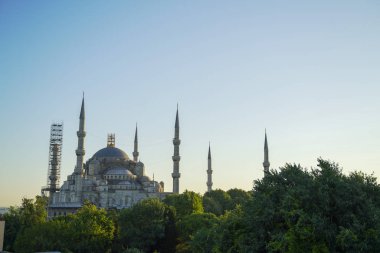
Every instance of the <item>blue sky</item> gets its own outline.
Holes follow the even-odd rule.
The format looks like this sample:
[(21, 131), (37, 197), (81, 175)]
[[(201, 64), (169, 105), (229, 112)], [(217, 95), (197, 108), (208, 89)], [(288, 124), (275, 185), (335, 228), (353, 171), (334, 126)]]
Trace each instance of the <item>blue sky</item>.
[(187, 189), (202, 193), (206, 190), (207, 148), (211, 140), (214, 188), (234, 188), (251, 189), (253, 180), (262, 177), (264, 129), (268, 132), (271, 168), (277, 168), (287, 163), (299, 163), (308, 168), (316, 165), (316, 158), (321, 157), (340, 163), (346, 173), (357, 170), (380, 176), (380, 98), (380, 3), (376, 1), (90, 1), (0, 1), (0, 144), (0, 206), (17, 205), (23, 197), (32, 197), (39, 193), (46, 180), (50, 123), (57, 121), (64, 121), (63, 157), (61, 182), (73, 171), (75, 164), (76, 135), (82, 92), (85, 91), (86, 113), (86, 160), (106, 144), (107, 133), (116, 133), (116, 145), (131, 156), (135, 123), (139, 124), (140, 159), (145, 163), (149, 175), (165, 182), (165, 190), (172, 191), (171, 179), (175, 109), (179, 102), (181, 136), (180, 191)]

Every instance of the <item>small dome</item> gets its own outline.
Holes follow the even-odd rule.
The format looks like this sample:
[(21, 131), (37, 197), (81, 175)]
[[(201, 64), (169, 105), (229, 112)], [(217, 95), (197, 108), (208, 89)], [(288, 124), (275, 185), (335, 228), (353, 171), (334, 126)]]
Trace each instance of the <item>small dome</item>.
[(125, 180), (126, 181), (122, 181), (117, 184), (119, 185), (131, 185), (133, 184), (129, 181)]
[(145, 176), (143, 176), (140, 178), (141, 182), (148, 182), (152, 180), (147, 176), (143, 175)]
[(129, 176), (133, 175), (128, 169), (122, 168), (111, 168), (113, 169), (109, 169), (105, 174), (106, 175), (129, 175)]
[(129, 158), (127, 154), (123, 151), (122, 150), (115, 147), (110, 147), (110, 146), (97, 151), (93, 156), (93, 158), (99, 159), (106, 158), (117, 158), (125, 160), (129, 160)]

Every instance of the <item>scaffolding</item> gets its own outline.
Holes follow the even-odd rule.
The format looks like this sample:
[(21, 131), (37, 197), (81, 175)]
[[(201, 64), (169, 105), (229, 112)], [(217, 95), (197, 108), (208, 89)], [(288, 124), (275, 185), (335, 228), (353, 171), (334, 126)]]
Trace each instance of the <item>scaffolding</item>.
[(60, 180), (61, 158), (62, 151), (63, 123), (53, 123), (51, 126), (50, 136), (49, 155), (49, 160), (47, 178), (47, 185), (41, 189), (44, 196), (46, 192), (53, 193), (59, 190)]
[(115, 147), (115, 134), (108, 134), (107, 143), (107, 147)]

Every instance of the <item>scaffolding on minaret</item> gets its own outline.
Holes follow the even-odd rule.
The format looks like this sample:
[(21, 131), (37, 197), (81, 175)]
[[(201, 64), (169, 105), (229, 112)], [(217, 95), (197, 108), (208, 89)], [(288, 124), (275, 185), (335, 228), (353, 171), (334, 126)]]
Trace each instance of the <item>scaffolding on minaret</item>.
[(63, 128), (63, 123), (53, 123), (51, 126), (50, 136), (49, 153), (49, 160), (47, 178), (47, 185), (41, 189), (42, 195), (46, 195), (46, 192), (53, 193), (59, 190), (60, 180), (61, 161), (62, 153)]

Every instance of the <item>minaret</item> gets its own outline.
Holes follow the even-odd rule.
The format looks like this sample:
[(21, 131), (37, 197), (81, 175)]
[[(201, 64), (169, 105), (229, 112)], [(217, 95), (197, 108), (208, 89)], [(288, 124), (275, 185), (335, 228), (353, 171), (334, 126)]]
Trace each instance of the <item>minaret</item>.
[(83, 162), (85, 153), (84, 146), (84, 139), (86, 135), (86, 132), (84, 131), (85, 125), (85, 119), (84, 100), (84, 95), (83, 95), (81, 108), (80, 115), (79, 120), (80, 118), (79, 126), (79, 130), (77, 131), (78, 141), (78, 146), (76, 151), (77, 159), (76, 168), (75, 166), (74, 174), (81, 175), (83, 174)]
[(136, 125), (135, 133), (134, 144), (133, 159), (136, 162), (138, 162), (138, 158), (139, 154), (138, 149), (138, 137), (137, 122)]
[(212, 172), (211, 159), (211, 154), (210, 145), (209, 143), (208, 158), (208, 166), (207, 173), (208, 177), (207, 184), (207, 190), (208, 192), (212, 191), (212, 184), (213, 186), (212, 179), (212, 174), (213, 170)]
[(181, 142), (179, 138), (179, 128), (178, 109), (178, 105), (177, 103), (177, 108), (175, 126), (175, 135), (173, 139), (174, 151), (174, 153), (172, 157), (173, 163), (173, 171), (172, 175), (173, 179), (173, 193), (179, 193), (179, 180), (180, 176), (179, 169), (179, 160), (180, 162), (179, 147)]
[(265, 173), (269, 171), (270, 162), (269, 161), (269, 155), (267, 139), (266, 131), (265, 129), (265, 134), (264, 151), (264, 163), (263, 161), (264, 173)]

